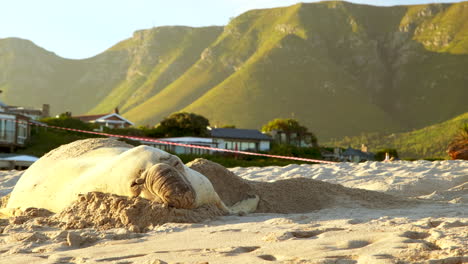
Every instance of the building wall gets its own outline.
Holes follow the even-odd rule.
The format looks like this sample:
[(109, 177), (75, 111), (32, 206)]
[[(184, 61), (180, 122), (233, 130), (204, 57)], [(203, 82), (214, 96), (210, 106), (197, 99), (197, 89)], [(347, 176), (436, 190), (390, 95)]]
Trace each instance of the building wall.
[(0, 142), (8, 144), (15, 144), (16, 142), (16, 124), (15, 126), (16, 116), (14, 115), (4, 114), (0, 114)]
[(4, 113), (0, 113), (0, 145), (12, 147), (19, 146), (23, 146), (30, 137), (30, 126), (28, 123), (29, 118), (24, 116), (14, 114)]
[(270, 149), (270, 141), (259, 141), (253, 140), (231, 139), (223, 139), (217, 138), (213, 140), (215, 141), (214, 142), (218, 143), (218, 148), (233, 150), (246, 151), (269, 151)]
[[(270, 141), (241, 140), (213, 138), (181, 137), (179, 138), (163, 138), (159, 140), (161, 140), (186, 144), (202, 146), (224, 149), (244, 151), (270, 151)], [(219, 153), (219, 152), (210, 150), (186, 147), (180, 146), (168, 145), (152, 142), (146, 142), (142, 139), (141, 143), (147, 145), (155, 147), (165, 151), (171, 152), (177, 154), (208, 154)]]

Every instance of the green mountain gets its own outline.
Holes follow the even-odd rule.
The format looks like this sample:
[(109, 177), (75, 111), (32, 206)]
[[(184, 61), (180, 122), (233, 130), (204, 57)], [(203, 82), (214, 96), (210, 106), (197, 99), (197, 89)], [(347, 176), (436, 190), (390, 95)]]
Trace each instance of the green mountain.
[(139, 124), (154, 125), (174, 111), (190, 111), (206, 116), (213, 125), (233, 124), (240, 128), (259, 128), (273, 118), (296, 118), (323, 140), (369, 132), (402, 132), (445, 121), (468, 111), (468, 2), (452, 4), (433, 4), (410, 6), (378, 7), (335, 1), (299, 4), (288, 7), (249, 11), (233, 19), (224, 27), (191, 28), (187, 27), (161, 27), (135, 32), (132, 38), (122, 41), (98, 56), (84, 60), (68, 60), (60, 58), (26, 41), (11, 39), (0, 40), (0, 84), (6, 103), (36, 106), (49, 102), (56, 113), (69, 110), (76, 114), (109, 112), (118, 106), (125, 117)]
[(352, 137), (348, 137), (338, 140), (332, 140), (323, 144), (330, 146), (339, 146), (345, 148), (350, 146), (358, 148), (363, 144), (368, 145), (370, 151), (377, 151), (390, 148), (396, 149), (399, 154), (400, 158), (413, 158), (417, 159), (426, 158), (437, 158), (448, 159), (449, 157), (446, 151), (449, 144), (464, 125), (468, 123), (468, 111), (466, 113), (444, 122), (409, 132), (388, 134), (372, 133), (363, 134), (359, 136)]
[(105, 97), (118, 83), (125, 76), (125, 72), (128, 67), (128, 61), (122, 53), (117, 51), (109, 51), (89, 59), (81, 60), (70, 60), (61, 58), (37, 46), (30, 41), (13, 38), (0, 39), (0, 88), (3, 92), (3, 98), (6, 104), (33, 107), (39, 107), (45, 103), (49, 103), (55, 113), (70, 111), (77, 113), (87, 112), (93, 106), (102, 101)]

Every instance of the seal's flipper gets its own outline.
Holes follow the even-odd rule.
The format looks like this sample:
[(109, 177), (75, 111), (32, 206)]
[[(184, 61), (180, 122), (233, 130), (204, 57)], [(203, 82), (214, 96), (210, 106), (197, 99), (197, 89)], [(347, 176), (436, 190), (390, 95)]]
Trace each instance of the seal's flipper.
[(257, 208), (260, 199), (258, 195), (254, 195), (254, 196), (238, 202), (229, 208), (229, 212), (232, 214), (250, 213), (254, 212)]

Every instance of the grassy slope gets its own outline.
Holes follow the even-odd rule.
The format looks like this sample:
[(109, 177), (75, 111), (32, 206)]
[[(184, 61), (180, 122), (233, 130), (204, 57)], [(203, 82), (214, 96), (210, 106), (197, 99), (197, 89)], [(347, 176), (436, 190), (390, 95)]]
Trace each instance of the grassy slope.
[(118, 44), (102, 54), (86, 60), (66, 60), (32, 45), (7, 44), (8, 40), (0, 40), (0, 88), (5, 90), (5, 102), (12, 104), (38, 106), (43, 103), (51, 103), (53, 112), (71, 110), (75, 113), (88, 113), (108, 112), (118, 105), (126, 117), (138, 124), (154, 125), (172, 112), (183, 110), (193, 111), (207, 116), (215, 124), (233, 124), (238, 127), (259, 128), (269, 120), (278, 117), (294, 117), (307, 126), (322, 139), (373, 131), (405, 131), (443, 121), (468, 110), (466, 105), (468, 74), (468, 3), (388, 7), (375, 7), (335, 1), (297, 5), (281, 8), (249, 11), (234, 19), (225, 27), (192, 28), (184, 27), (164, 27), (136, 32), (133, 37)]
[(449, 158), (446, 152), (447, 147), (455, 135), (463, 125), (468, 123), (468, 112), (447, 121), (410, 132), (386, 135), (382, 134), (365, 134), (355, 137), (349, 137), (339, 140), (333, 140), (323, 144), (330, 146), (338, 146), (345, 147), (352, 146), (357, 148), (364, 144), (368, 144), (370, 151), (374, 151), (386, 148), (396, 148), (401, 158), (441, 158), (445, 159)]
[(159, 93), (172, 82), (176, 80), (191, 66), (199, 59), (201, 52), (221, 33), (222, 27), (216, 27), (195, 28), (185, 27), (161, 27), (148, 30), (140, 31), (135, 33), (133, 37), (114, 46), (108, 51), (117, 51), (124, 50), (130, 53), (132, 63), (129, 68), (126, 78), (102, 101), (94, 108), (89, 113), (103, 113), (111, 111), (114, 107), (119, 106), (123, 112), (145, 102), (149, 98)]
[[(164, 117), (173, 112), (179, 110), (195, 101), (204, 94), (214, 87), (225, 80), (239, 69), (238, 67), (248, 61), (259, 48), (262, 38), (275, 38), (275, 35), (270, 35), (266, 28), (270, 26), (271, 22), (284, 14), (288, 14), (291, 8), (293, 10), (297, 7), (273, 9), (266, 13), (262, 10), (250, 11), (233, 20), (224, 30), (223, 34), (211, 45), (204, 51), (200, 58), (183, 76), (167, 87), (161, 92), (141, 105), (126, 113), (127, 117), (138, 122), (154, 124)], [(146, 113), (144, 116), (140, 113)], [(281, 14), (274, 14), (276, 12)]]
[[(215, 123), (234, 124), (240, 127), (258, 127), (276, 117), (296, 117), (322, 138), (350, 135), (365, 131), (398, 131), (442, 121), (467, 109), (463, 99), (467, 93), (465, 83), (468, 75), (462, 68), (468, 68), (467, 56), (432, 52), (425, 49), (418, 43), (411, 40), (409, 34), (398, 32), (402, 17), (412, 8), (396, 7), (390, 12), (384, 8), (327, 2), (318, 4), (305, 4), (296, 9), (288, 18), (281, 21), (270, 13), (276, 10), (264, 10), (268, 17), (276, 18), (276, 22), (270, 21), (270, 30), (277, 30), (279, 26), (294, 28), (294, 33), (283, 34), (274, 45), (265, 45), (269, 50), (257, 51), (263, 56), (256, 56), (245, 63), (240, 70), (185, 109), (203, 114)], [(450, 87), (449, 94), (446, 87)]]
[[(328, 43), (335, 40), (318, 39), (322, 34), (323, 24), (335, 24), (334, 28), (326, 28), (338, 36), (350, 37), (353, 33), (353, 26), (343, 29), (341, 25), (347, 21), (336, 21), (347, 18), (330, 10), (325, 2), (322, 6), (297, 5), (289, 8), (293, 11), (279, 19), (272, 13), (278, 10), (263, 10), (263, 16), (275, 20), (265, 22), (269, 27), (266, 36), (277, 36), (276, 38), (264, 39), (265, 44), (261, 45), (256, 55), (244, 64), (241, 69), (187, 108), (185, 110), (197, 112), (207, 116), (214, 122), (219, 124), (226, 123), (244, 127), (257, 127), (276, 117), (295, 117), (321, 136), (332, 136), (342, 133), (353, 133), (363, 126), (348, 116), (358, 116), (361, 123), (372, 124), (363, 129), (377, 130), (384, 125), (394, 127), (390, 118), (370, 101), (362, 90), (354, 75), (347, 71), (328, 54), (334, 52), (327, 49)], [(353, 109), (352, 113), (339, 109)], [(334, 123), (330, 120), (341, 120)], [(279, 30), (283, 28), (292, 30)]]
[[(38, 107), (45, 103), (51, 104), (52, 110), (56, 113), (72, 110), (76, 113), (82, 113), (102, 100), (105, 96), (117, 83), (122, 76), (122, 69), (127, 67), (125, 59), (120, 52), (108, 52), (89, 59), (81, 60), (69, 60), (61, 58), (50, 52), (38, 47), (29, 41), (11, 38), (9, 39), (0, 39), (0, 73), (0, 86), (4, 91), (3, 96), (5, 102), (11, 105), (33, 106)], [(110, 64), (119, 65), (110, 69)], [(9, 55), (3, 57), (5, 53)]]
[[(468, 68), (467, 55), (443, 51), (435, 52), (424, 46), (416, 33), (423, 34), (426, 23), (439, 23), (437, 12), (446, 13), (454, 9), (460, 10), (460, 6), (446, 5), (433, 5), (385, 8), (334, 2), (301, 4), (285, 8), (250, 11), (232, 20), (218, 39), (210, 48), (209, 59), (200, 60), (185, 74), (161, 93), (126, 114), (140, 123), (153, 124), (172, 112), (182, 109), (206, 115), (214, 124), (233, 124), (239, 127), (258, 127), (276, 117), (295, 117), (324, 139), (373, 131), (402, 131), (445, 120), (467, 109), (462, 98), (466, 97), (465, 83), (468, 77), (464, 68)], [(429, 8), (432, 15), (422, 16), (420, 12)]]

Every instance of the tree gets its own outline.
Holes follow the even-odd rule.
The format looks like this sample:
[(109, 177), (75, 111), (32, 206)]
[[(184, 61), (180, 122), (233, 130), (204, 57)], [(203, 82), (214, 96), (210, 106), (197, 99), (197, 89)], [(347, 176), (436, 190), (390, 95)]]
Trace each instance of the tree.
[(64, 113), (59, 115), (59, 117), (49, 117), (38, 120), (40, 121), (47, 124), (48, 125), (60, 127), (70, 128), (84, 130), (91, 130), (94, 128), (93, 124), (89, 124), (75, 118), (72, 118), (70, 114), (66, 113)]
[(164, 119), (160, 123), (156, 128), (159, 131), (166, 137), (192, 136), (201, 136), (201, 137), (209, 135), (207, 128), (210, 124), (208, 119), (200, 115), (194, 113), (182, 112), (177, 112), (179, 113), (174, 113)]
[[(279, 118), (271, 121), (262, 127), (262, 131), (266, 133), (270, 133), (276, 140), (282, 143), (290, 144), (300, 146), (302, 141), (315, 147), (317, 146), (317, 140), (316, 136), (305, 127), (301, 125), (296, 119), (279, 119)], [(282, 139), (280, 134), (285, 134), (285, 141)]]
[(468, 124), (465, 123), (461, 128), (448, 147), (447, 152), (452, 159), (461, 159), (468, 160)]

